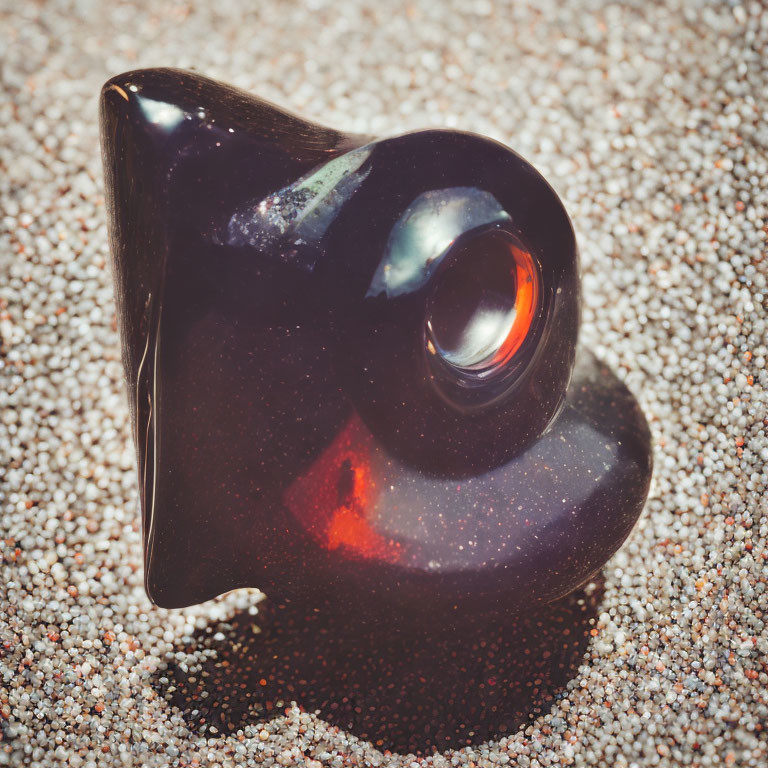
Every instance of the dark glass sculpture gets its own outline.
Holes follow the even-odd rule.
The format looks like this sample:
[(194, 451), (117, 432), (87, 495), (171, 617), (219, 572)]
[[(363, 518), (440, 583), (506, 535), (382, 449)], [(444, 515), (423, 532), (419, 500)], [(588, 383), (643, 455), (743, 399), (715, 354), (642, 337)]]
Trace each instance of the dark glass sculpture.
[(577, 344), (580, 304), (577, 250), (571, 224), (555, 192), (529, 163), (496, 141), (459, 131), (425, 130), (383, 140), (339, 133), (304, 121), (261, 100), (189, 72), (163, 69), (130, 72), (110, 80), (102, 91), (101, 122), (119, 317), (139, 463), (148, 594), (159, 606), (184, 607), (240, 586), (258, 586), (276, 601), (310, 611), (346, 612), (356, 623), (443, 626), (512, 611), (568, 594), (595, 574), (626, 538), (643, 507), (652, 473), (649, 430), (637, 403), (620, 381)]

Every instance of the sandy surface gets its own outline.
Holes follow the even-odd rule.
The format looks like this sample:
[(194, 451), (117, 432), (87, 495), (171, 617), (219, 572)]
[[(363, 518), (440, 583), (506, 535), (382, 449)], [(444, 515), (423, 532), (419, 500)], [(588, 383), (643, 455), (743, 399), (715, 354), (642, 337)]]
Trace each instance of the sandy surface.
[[(0, 12), (0, 504), (0, 766), (322, 765), (409, 764), (415, 759), (439, 765), (763, 766), (768, 762), (767, 413), (768, 15), (758, 4), (545, 2), (508, 4), (486, 2), (289, 2), (233, 3), (6, 2)], [(457, 750), (417, 757), (387, 752), (286, 701), (285, 707), (226, 731), (203, 727), (175, 704), (169, 670), (216, 669), (218, 641), (202, 642), (245, 617), (257, 594), (242, 593), (180, 613), (155, 609), (143, 594), (137, 484), (114, 318), (96, 116), (98, 90), (106, 78), (125, 69), (160, 65), (185, 67), (239, 85), (315, 120), (350, 131), (383, 135), (426, 126), (460, 127), (500, 138), (533, 162), (558, 189), (574, 221), (582, 251), (585, 303), (582, 337), (627, 381), (646, 409), (654, 435), (657, 468), (648, 507), (630, 540), (606, 567), (592, 616), (581, 629), (583, 644), (563, 691), (509, 733)]]

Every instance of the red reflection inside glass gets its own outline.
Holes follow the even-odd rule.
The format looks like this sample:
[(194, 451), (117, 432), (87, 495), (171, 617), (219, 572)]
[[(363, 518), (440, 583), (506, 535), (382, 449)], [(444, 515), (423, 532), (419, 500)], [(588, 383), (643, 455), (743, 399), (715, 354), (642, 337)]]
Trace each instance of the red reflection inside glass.
[(371, 460), (374, 447), (371, 435), (358, 417), (353, 416), (307, 472), (297, 478), (286, 491), (284, 498), (287, 507), (319, 544), (330, 550), (342, 550), (351, 556), (393, 563), (399, 562), (401, 555), (401, 544), (376, 530), (373, 517), (380, 488)]

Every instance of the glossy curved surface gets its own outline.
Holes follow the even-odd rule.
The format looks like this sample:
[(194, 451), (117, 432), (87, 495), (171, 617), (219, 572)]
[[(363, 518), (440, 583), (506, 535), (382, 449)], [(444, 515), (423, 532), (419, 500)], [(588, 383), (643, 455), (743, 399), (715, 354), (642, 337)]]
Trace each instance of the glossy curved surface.
[(529, 163), (498, 143), (465, 132), (423, 131), (383, 140), (344, 135), (303, 121), (259, 100), (193, 74), (172, 70), (145, 70), (114, 77), (102, 91), (102, 131), (118, 304), (142, 485), (147, 589), (153, 600), (167, 607), (196, 603), (238, 586), (258, 586), (273, 597), (311, 606), (353, 605), (362, 622), (454, 616), (546, 600), (571, 591), (602, 566), (627, 535), (645, 503), (651, 469), (648, 427), (636, 403), (619, 381), (584, 353), (574, 371), (580, 302), (577, 253), (571, 225), (556, 195)]

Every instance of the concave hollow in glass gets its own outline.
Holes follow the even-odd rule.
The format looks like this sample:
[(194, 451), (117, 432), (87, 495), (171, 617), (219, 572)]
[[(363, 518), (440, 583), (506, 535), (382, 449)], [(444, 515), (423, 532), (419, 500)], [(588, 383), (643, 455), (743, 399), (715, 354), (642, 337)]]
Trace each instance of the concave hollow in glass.
[(426, 327), (427, 349), (455, 368), (480, 373), (496, 370), (509, 361), (522, 344), (530, 329), (538, 302), (539, 284), (538, 274), (531, 254), (514, 244), (503, 232), (481, 234), (460, 247), (439, 279), (428, 304)]

